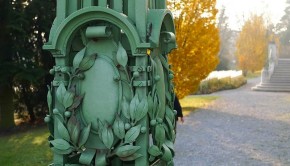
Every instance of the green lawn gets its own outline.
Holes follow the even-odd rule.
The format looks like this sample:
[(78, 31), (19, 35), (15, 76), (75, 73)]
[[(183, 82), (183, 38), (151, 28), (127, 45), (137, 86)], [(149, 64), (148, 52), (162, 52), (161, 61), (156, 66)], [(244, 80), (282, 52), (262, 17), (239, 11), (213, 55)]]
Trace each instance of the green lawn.
[(217, 99), (218, 98), (217, 96), (199, 95), (190, 95), (192, 96), (188, 96), (180, 100), (181, 105), (183, 109), (183, 115), (186, 116), (192, 111), (193, 111), (198, 108), (203, 108), (205, 107), (213, 101)]
[(52, 154), (48, 146), (47, 138), (49, 135), (48, 129), (44, 127), (36, 129), (32, 129), (28, 131), (14, 134), (6, 136), (0, 136), (0, 166), (46, 166), (51, 163), (52, 159)]

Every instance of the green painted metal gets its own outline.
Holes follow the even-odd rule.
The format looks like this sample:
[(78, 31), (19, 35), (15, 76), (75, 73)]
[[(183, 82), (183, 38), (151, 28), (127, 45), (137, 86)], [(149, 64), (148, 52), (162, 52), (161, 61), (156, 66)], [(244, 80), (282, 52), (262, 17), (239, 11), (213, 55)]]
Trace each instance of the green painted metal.
[(55, 59), (55, 65), (49, 72), (54, 75), (54, 79), (49, 88), (47, 98), (49, 113), (44, 120), (47, 122), (51, 135), (49, 139), (50, 146), (54, 156), (52, 165), (57, 166), (98, 165), (136, 165), (140, 166), (157, 165), (173, 165), (174, 150), (173, 145), (175, 138), (175, 112), (173, 108), (174, 91), (172, 82), (173, 74), (168, 63), (167, 54), (176, 47), (174, 23), (171, 13), (166, 8), (166, 0), (57, 0), (57, 15), (50, 32), (49, 40), (43, 48), (50, 51)]

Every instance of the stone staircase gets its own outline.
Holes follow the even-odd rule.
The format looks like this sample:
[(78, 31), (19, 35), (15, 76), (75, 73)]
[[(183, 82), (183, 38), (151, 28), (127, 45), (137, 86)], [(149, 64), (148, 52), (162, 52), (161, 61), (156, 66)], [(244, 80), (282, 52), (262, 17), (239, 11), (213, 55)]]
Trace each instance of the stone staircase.
[(290, 59), (280, 59), (279, 58), (278, 63), (275, 67), (272, 75), (269, 79), (268, 81), (264, 81), (252, 88), (252, 90), (259, 91), (263, 91), (282, 92), (290, 92)]

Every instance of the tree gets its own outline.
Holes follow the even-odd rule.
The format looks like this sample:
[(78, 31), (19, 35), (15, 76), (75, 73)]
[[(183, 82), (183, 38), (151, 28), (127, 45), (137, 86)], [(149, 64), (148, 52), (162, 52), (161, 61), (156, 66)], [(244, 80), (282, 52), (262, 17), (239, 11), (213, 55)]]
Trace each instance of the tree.
[(47, 71), (52, 67), (53, 63), (53, 59), (49, 52), (42, 50), (42, 47), (48, 36), (51, 25), (55, 16), (55, 1), (53, 0), (41, 1), (43, 0), (33, 0), (24, 8), (23, 12), (26, 22), (26, 26), (22, 28), (25, 32), (22, 43), (22, 47), (20, 47), (17, 53), (23, 58), (17, 60), (21, 69), (14, 77), (14, 86), (16, 86), (18, 90), (17, 93), (17, 103), (25, 105), (30, 116), (30, 122), (33, 123), (36, 119), (35, 115), (34, 108), (39, 105), (46, 105), (46, 85), (49, 84), (52, 78)]
[(0, 18), (0, 70), (0, 124), (0, 130), (9, 128), (14, 126), (13, 101), (13, 92), (12, 83), (13, 77), (12, 77), (15, 72), (15, 65), (13, 62), (13, 57), (11, 56), (12, 52), (13, 44), (11, 36), (10, 36), (12, 29), (10, 28), (13, 24), (11, 21), (13, 14), (11, 2), (7, 0), (0, 0), (0, 9), (1, 13)]
[(175, 12), (175, 23), (178, 48), (170, 54), (169, 59), (172, 64), (172, 68), (175, 73), (174, 81), (176, 94), (180, 99), (187, 95), (196, 91), (199, 85), (200, 81), (207, 77), (208, 74), (214, 69), (218, 63), (218, 59), (217, 55), (219, 50), (220, 43), (218, 30), (216, 26), (216, 19), (217, 9), (215, 8), (216, 0), (210, 0), (206, 1), (202, 0), (174, 0), (169, 2), (169, 8)]
[[(54, 17), (55, 2), (52, 0), (45, 1), (37, 0), (30, 1), (16, 0), (6, 0), (8, 1), (0, 0), (0, 8), (1, 12), (0, 21), (0, 90), (0, 130), (7, 129), (14, 126), (14, 113), (13, 101), (17, 101), (14, 104), (25, 104), (30, 115), (31, 122), (35, 120), (33, 109), (37, 105), (42, 102), (45, 103), (45, 86), (49, 79), (48, 72), (46, 72), (52, 65), (53, 61), (48, 52), (42, 52), (42, 46), (48, 37), (48, 32)], [(15, 88), (17, 93), (15, 95)]]
[(256, 15), (252, 15), (245, 23), (239, 36), (237, 40), (237, 47), (236, 54), (238, 61), (238, 65), (243, 71), (245, 75), (246, 75), (248, 71), (255, 71), (260, 70), (264, 67), (266, 58), (267, 50), (267, 45), (268, 41), (267, 36), (267, 29), (264, 23), (263, 17), (261, 16)]
[(284, 57), (289, 58), (289, 54), (288, 54), (290, 50), (289, 43), (290, 45), (290, 0), (288, 0), (286, 1), (287, 5), (284, 11), (285, 13), (285, 15), (283, 15), (280, 21), (277, 25), (276, 28), (276, 32), (278, 32), (280, 40), (280, 47), (279, 51), (280, 51), (279, 55), (280, 57)]
[(284, 11), (285, 13), (284, 17), (283, 15), (280, 22), (277, 26), (278, 26), (277, 28), (281, 31), (280, 34), (281, 37), (280, 38), (281, 44), (285, 45), (289, 45), (290, 37), (290, 0), (287, 0), (286, 3), (288, 4)]
[(226, 8), (223, 6), (219, 13), (218, 22), (218, 26), (220, 38), (220, 50), (218, 54), (218, 55), (220, 62), (217, 67), (216, 70), (228, 70), (229, 68), (229, 64), (231, 60), (230, 49), (231, 42), (230, 40), (232, 35), (232, 31), (231, 30), (228, 26), (228, 18), (225, 14)]

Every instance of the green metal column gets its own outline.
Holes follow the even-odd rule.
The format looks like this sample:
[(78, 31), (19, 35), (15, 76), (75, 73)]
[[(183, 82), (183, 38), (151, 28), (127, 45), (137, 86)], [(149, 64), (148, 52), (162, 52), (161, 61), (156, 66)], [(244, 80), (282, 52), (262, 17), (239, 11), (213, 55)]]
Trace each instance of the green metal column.
[(67, 4), (67, 0), (57, 0), (56, 13), (57, 24), (59, 25), (66, 17), (67, 15), (67, 7), (68, 9)]
[(111, 0), (111, 4), (113, 9), (118, 12), (122, 13), (123, 11), (123, 0)]
[(68, 3), (68, 15), (69, 15), (78, 10), (79, 8), (80, 10), (80, 0), (69, 0)]
[(94, 0), (83, 0), (83, 7), (89, 7), (94, 5)]
[(135, 11), (136, 13), (135, 7), (136, 1), (134, 0), (126, 0), (124, 1), (128, 1), (128, 16), (131, 20), (135, 21), (136, 16), (135, 15)]
[(146, 0), (57, 0), (57, 14), (51, 30), (49, 40), (43, 48), (50, 51), (55, 59), (55, 66), (49, 71), (55, 77), (48, 89), (47, 100), (50, 112), (44, 119), (47, 123), (51, 134), (49, 138), (50, 147), (53, 152), (53, 166), (103, 166), (107, 165), (124, 166), (173, 165), (175, 132), (174, 128), (175, 120), (173, 108), (173, 86), (171, 82), (173, 75), (168, 64), (167, 55), (172, 49), (176, 48), (175, 33), (173, 18), (171, 12), (165, 9), (166, 1)]
[(156, 4), (156, 9), (166, 9), (166, 0), (155, 0)]
[(148, 0), (135, 0), (136, 5), (135, 6), (135, 17), (136, 27), (138, 31), (142, 42), (145, 42), (146, 38), (146, 31), (147, 25), (146, 27), (147, 18), (148, 2)]
[[(135, 163), (136, 166), (148, 166), (149, 164), (149, 159), (148, 161), (149, 155), (148, 157), (149, 138), (149, 122), (147, 117), (146, 117), (139, 123), (143, 126), (147, 128), (146, 132), (139, 136), (137, 140), (136, 141), (136, 145), (142, 147), (139, 151), (140, 155), (141, 153), (143, 157), (136, 160)], [(140, 81), (145, 82), (145, 86), (144, 84), (136, 87), (136, 92), (134, 93), (137, 93), (140, 99), (147, 98), (148, 90), (148, 73), (146, 72), (142, 72), (138, 78), (137, 77), (136, 81)], [(146, 49), (139, 49), (138, 51), (138, 55), (136, 58), (136, 66), (148, 66), (148, 62), (147, 51)]]
[(98, 6), (105, 7), (107, 7), (107, 0), (98, 0)]

